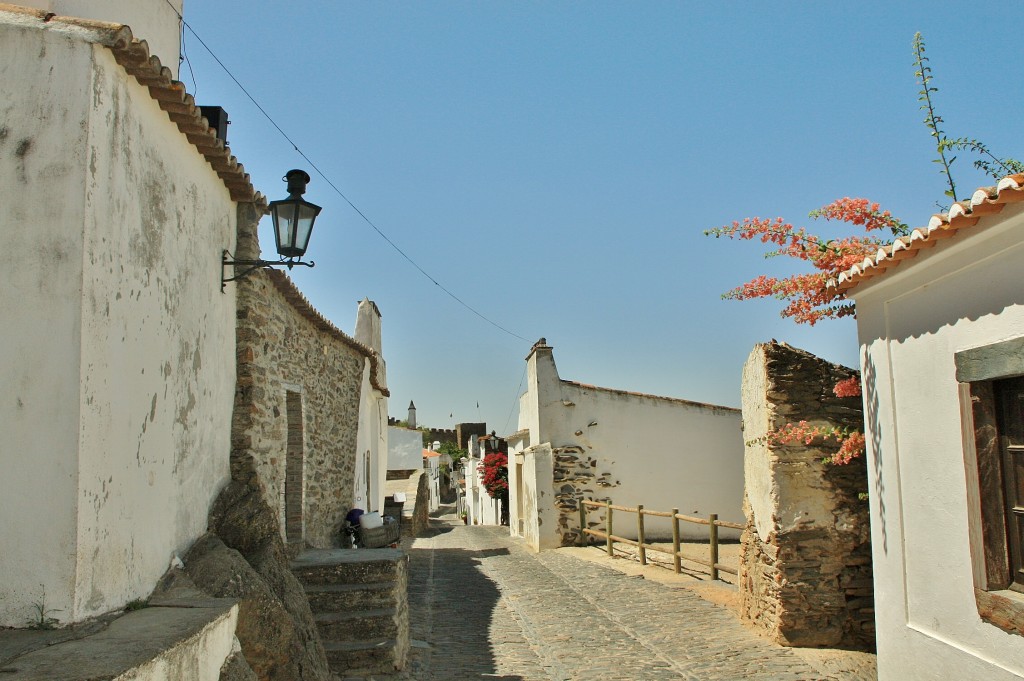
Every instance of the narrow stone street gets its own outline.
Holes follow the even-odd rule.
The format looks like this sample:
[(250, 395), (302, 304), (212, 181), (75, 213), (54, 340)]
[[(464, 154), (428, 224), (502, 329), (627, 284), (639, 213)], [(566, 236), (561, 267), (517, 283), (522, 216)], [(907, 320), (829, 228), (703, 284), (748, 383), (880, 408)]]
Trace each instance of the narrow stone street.
[(790, 681), (863, 677), (829, 674), (815, 668), (793, 650), (774, 645), (742, 625), (731, 612), (688, 591), (629, 576), (559, 550), (533, 554), (520, 543), (509, 538), (507, 527), (468, 527), (450, 520), (434, 520), (431, 535), (414, 540), (408, 548), (411, 557), (409, 595), (413, 652), (406, 678), (450, 681), (462, 679), (553, 680), (647, 680), (688, 679), (699, 681), (766, 679)]

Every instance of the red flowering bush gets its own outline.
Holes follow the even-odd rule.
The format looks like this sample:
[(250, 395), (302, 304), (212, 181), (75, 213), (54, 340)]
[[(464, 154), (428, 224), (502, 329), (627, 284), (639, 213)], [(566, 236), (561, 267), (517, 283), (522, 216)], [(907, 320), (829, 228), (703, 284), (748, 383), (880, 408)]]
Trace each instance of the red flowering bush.
[(495, 499), (503, 497), (509, 488), (508, 481), (508, 458), (506, 454), (496, 452), (485, 455), (482, 464), (484, 470), (482, 480), (484, 486), (490, 496)]

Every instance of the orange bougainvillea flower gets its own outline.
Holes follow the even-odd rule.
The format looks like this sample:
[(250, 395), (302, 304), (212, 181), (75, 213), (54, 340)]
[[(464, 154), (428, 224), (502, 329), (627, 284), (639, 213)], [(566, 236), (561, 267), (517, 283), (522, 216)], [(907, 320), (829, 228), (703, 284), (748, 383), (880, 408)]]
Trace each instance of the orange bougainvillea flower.
[[(765, 257), (785, 256), (808, 262), (815, 271), (783, 278), (760, 276), (724, 294), (724, 298), (740, 300), (772, 297), (788, 302), (780, 314), (797, 322), (812, 325), (823, 319), (850, 316), (855, 313), (853, 305), (834, 290), (827, 287), (827, 282), (878, 250), (887, 241), (871, 236), (850, 236), (829, 240), (807, 232), (806, 228), (798, 228), (780, 218), (764, 218), (754, 217), (734, 222), (730, 225), (704, 231), (707, 235), (745, 240), (758, 240), (778, 247), (765, 253)], [(887, 229), (897, 236), (908, 232), (907, 226), (866, 199), (845, 197), (812, 212), (810, 217), (850, 223), (867, 231)]]

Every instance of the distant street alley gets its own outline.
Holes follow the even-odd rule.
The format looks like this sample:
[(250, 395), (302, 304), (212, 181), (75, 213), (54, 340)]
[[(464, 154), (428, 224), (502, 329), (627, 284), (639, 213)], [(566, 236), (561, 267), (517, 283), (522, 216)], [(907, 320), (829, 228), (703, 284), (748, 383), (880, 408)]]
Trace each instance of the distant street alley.
[(535, 681), (579, 679), (647, 681), (685, 679), (700, 681), (767, 679), (784, 681), (869, 678), (864, 670), (859, 674), (830, 674), (812, 666), (798, 652), (772, 644), (741, 624), (733, 613), (686, 590), (630, 576), (561, 551), (531, 552), (509, 536), (507, 528), (465, 526), (450, 519), (433, 521), (433, 531), (411, 543), (409, 598), (413, 651), (407, 678), (428, 680), (495, 679)]

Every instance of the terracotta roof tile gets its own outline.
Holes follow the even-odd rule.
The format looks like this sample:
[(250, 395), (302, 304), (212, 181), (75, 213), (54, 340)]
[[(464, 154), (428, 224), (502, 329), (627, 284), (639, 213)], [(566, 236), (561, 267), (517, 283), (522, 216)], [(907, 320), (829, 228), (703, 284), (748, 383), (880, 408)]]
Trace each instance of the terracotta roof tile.
[(143, 86), (147, 86), (150, 95), (167, 114), (170, 119), (217, 173), (234, 202), (253, 202), (265, 210), (267, 205), (266, 198), (252, 187), (249, 175), (216, 134), (181, 82), (172, 79), (170, 70), (163, 66), (159, 58), (150, 54), (147, 42), (134, 37), (130, 28), (126, 25), (57, 15), (44, 11), (0, 2), (0, 22), (63, 34), (110, 49), (117, 63)]
[(870, 280), (885, 274), (901, 262), (914, 257), (923, 249), (932, 247), (942, 239), (954, 237), (963, 232), (972, 233), (998, 223), (990, 217), (1001, 212), (1007, 204), (1024, 201), (1024, 173), (1003, 177), (995, 186), (983, 187), (975, 191), (970, 200), (954, 203), (947, 213), (933, 215), (926, 226), (914, 230), (907, 236), (901, 237), (828, 282), (829, 287), (845, 293)]

